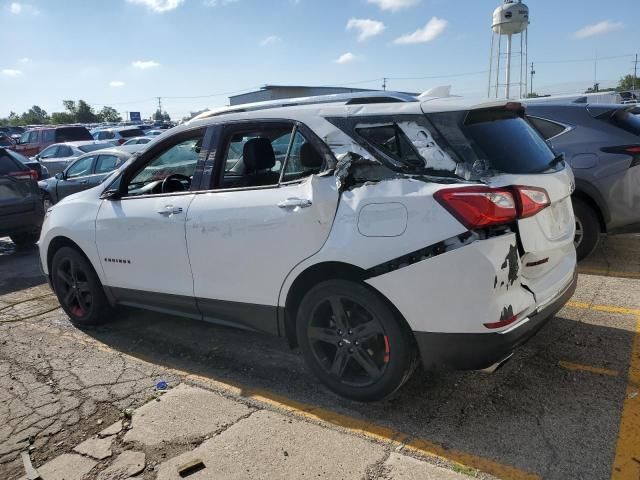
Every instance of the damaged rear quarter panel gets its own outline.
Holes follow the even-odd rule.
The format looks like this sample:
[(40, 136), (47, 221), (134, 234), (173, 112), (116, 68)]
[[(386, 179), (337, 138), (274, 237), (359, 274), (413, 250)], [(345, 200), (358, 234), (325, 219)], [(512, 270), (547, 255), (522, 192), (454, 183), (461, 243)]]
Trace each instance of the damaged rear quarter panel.
[(413, 330), (423, 332), (460, 333), (488, 333), (501, 331), (487, 329), (483, 324), (497, 322), (504, 318), (505, 312), (528, 314), (535, 309), (535, 298), (520, 282), (521, 267), (516, 245), (516, 234), (509, 233), (497, 237), (481, 240), (392, 272), (369, 279), (368, 283), (387, 297), (401, 312)]

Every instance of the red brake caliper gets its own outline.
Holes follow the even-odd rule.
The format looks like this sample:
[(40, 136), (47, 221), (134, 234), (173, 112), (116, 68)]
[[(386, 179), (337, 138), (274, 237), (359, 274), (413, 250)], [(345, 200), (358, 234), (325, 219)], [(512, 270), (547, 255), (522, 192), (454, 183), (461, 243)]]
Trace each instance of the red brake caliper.
[(384, 338), (385, 347), (385, 351), (383, 359), (384, 363), (388, 363), (389, 361), (389, 345), (388, 336), (385, 335)]

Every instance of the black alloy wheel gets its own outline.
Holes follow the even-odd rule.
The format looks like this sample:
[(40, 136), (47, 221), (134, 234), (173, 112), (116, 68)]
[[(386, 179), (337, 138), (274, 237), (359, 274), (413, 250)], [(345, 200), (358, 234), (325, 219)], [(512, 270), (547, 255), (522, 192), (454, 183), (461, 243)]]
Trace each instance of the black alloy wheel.
[(64, 247), (57, 251), (52, 261), (51, 274), (54, 290), (62, 307), (69, 316), (72, 322), (77, 325), (94, 325), (102, 323), (107, 320), (108, 314), (111, 310), (102, 286), (93, 268), (87, 259), (75, 249), (68, 247)]
[(379, 294), (363, 284), (344, 280), (332, 280), (318, 284), (305, 295), (298, 310), (297, 331), (299, 343), (306, 361), (312, 371), (332, 390), (339, 395), (358, 401), (372, 401), (381, 399), (394, 393), (409, 377), (416, 365), (416, 351), (411, 333), (404, 322)]

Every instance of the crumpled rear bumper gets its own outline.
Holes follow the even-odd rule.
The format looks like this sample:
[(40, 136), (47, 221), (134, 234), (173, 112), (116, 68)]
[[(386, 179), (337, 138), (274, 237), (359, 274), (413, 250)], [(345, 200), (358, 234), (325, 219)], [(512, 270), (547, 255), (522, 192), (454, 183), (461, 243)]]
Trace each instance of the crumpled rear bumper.
[(504, 333), (446, 333), (414, 332), (415, 337), (425, 369), (432, 369), (477, 370), (487, 368), (507, 358), (518, 347), (524, 344), (540, 330), (567, 302), (572, 297), (577, 285), (577, 273), (575, 273), (567, 286), (561, 290), (557, 297), (542, 308), (528, 315), (529, 320), (512, 330), (508, 330)]

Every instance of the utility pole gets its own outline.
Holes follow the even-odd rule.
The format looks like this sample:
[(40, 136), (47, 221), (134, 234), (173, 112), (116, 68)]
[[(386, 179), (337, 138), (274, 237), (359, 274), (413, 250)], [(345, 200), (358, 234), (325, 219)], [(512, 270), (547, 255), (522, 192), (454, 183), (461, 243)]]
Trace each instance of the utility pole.
[(387, 79), (385, 76), (383, 79), (382, 89), (386, 91), (387, 85)]
[(637, 76), (638, 60), (638, 56), (637, 52), (635, 56), (634, 67), (633, 87), (634, 93), (635, 93), (637, 81)]
[(531, 69), (530, 73), (531, 77), (530, 86), (530, 97), (533, 97), (533, 80), (534, 76), (536, 73), (534, 69), (534, 64), (532, 61), (531, 65)]
[(162, 112), (162, 108), (161, 97), (157, 97), (158, 101), (158, 109), (161, 113)]

